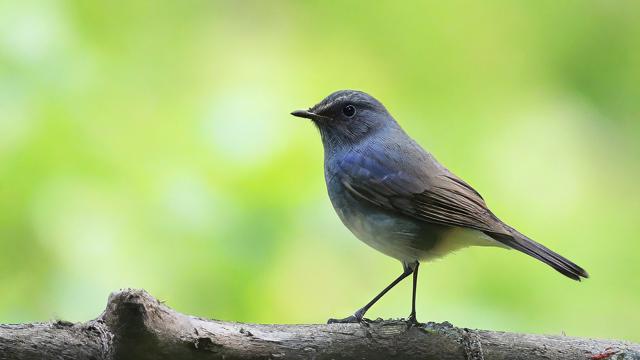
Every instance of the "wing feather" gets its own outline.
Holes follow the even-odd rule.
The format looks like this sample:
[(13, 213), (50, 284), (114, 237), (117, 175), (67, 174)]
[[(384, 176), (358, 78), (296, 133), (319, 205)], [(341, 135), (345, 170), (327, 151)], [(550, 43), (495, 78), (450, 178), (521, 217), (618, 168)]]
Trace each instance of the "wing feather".
[(396, 211), (423, 221), (442, 225), (464, 227), (488, 232), (507, 233), (501, 223), (488, 209), (482, 197), (471, 186), (442, 167), (433, 167), (430, 172), (410, 172), (403, 168), (400, 164), (396, 163), (393, 170), (375, 158), (365, 158), (356, 154), (345, 158), (341, 164), (340, 181), (353, 195), (379, 207)]
[[(530, 239), (502, 222), (488, 209), (481, 195), (468, 184), (450, 172), (423, 150), (410, 152), (384, 154), (384, 158), (366, 157), (359, 153), (348, 154), (340, 164), (340, 170), (335, 173), (346, 189), (354, 196), (376, 206), (406, 215), (422, 221), (443, 225), (475, 229), (483, 232), (502, 244), (520, 251), (546, 263), (561, 273), (575, 280), (588, 276), (586, 271), (567, 259)], [(412, 163), (423, 165), (419, 167), (407, 165)]]

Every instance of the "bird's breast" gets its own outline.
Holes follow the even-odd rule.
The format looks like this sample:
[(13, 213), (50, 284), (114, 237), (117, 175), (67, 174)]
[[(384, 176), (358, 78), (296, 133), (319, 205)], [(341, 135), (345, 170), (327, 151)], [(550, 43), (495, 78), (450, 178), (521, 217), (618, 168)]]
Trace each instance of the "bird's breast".
[(446, 226), (425, 222), (397, 212), (379, 207), (353, 195), (340, 181), (339, 175), (327, 179), (328, 192), (334, 209), (343, 223), (357, 238), (380, 252), (404, 262), (410, 263), (416, 261), (437, 259), (457, 250), (470, 246), (497, 246), (498, 243), (481, 232), (470, 229)]
[(404, 262), (412, 262), (430, 257), (429, 252), (435, 249), (445, 230), (445, 227), (416, 220), (407, 216), (381, 208), (355, 196), (340, 182), (339, 177), (333, 177), (327, 184), (329, 195), (334, 209), (345, 226), (359, 239), (380, 252)]

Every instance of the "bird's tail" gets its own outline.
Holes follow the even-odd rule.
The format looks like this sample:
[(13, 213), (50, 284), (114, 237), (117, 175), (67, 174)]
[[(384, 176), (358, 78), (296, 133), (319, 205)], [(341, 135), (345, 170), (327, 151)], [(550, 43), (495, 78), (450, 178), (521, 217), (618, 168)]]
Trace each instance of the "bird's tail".
[(493, 233), (486, 233), (496, 240), (512, 248), (522, 252), (539, 260), (545, 263), (564, 275), (574, 280), (580, 281), (583, 278), (588, 278), (588, 273), (582, 268), (569, 260), (538, 243), (530, 239), (513, 228), (508, 227), (512, 235)]

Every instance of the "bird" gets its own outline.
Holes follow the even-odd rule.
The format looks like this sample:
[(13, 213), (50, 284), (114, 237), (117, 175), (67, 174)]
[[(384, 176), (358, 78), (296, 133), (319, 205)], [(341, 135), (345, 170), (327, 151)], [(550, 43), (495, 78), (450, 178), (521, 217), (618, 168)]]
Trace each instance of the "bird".
[(408, 276), (413, 275), (412, 306), (407, 322), (418, 325), (416, 314), (416, 291), (420, 263), (435, 260), (457, 250), (471, 246), (493, 246), (517, 250), (546, 264), (571, 279), (579, 281), (590, 276), (584, 269), (562, 256), (529, 238), (501, 220), (489, 209), (480, 193), (445, 167), (406, 133), (381, 102), (365, 92), (353, 90), (340, 90), (332, 93), (317, 104), (305, 110), (292, 111), (291, 115), (311, 120), (319, 131), (324, 151), (324, 175), (329, 198), (340, 220), (359, 240), (382, 253), (401, 261), (403, 272), (368, 303), (346, 318), (329, 319), (327, 323), (355, 323), (364, 321), (364, 314), (390, 290)]

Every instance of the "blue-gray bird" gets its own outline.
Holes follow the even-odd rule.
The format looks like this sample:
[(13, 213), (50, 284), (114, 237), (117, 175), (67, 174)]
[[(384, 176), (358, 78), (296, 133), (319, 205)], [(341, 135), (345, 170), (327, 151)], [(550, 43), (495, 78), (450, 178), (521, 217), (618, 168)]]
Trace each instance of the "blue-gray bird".
[(467, 183), (452, 173), (404, 132), (402, 128), (379, 101), (364, 92), (349, 90), (342, 90), (333, 93), (312, 108), (291, 112), (295, 116), (310, 119), (319, 129), (324, 149), (324, 173), (329, 196), (335, 210), (344, 224), (357, 238), (377, 250), (400, 261), (403, 266), (403, 273), (367, 304), (345, 319), (330, 319), (329, 322), (360, 322), (368, 309), (400, 281), (413, 273), (412, 307), (408, 321), (417, 323), (415, 305), (418, 268), (421, 261), (430, 261), (467, 246), (496, 246), (518, 250), (545, 263), (564, 275), (575, 280), (588, 277), (587, 272), (579, 266), (522, 234), (499, 219), (489, 210), (481, 195)]

